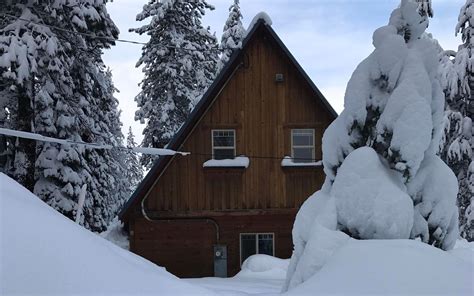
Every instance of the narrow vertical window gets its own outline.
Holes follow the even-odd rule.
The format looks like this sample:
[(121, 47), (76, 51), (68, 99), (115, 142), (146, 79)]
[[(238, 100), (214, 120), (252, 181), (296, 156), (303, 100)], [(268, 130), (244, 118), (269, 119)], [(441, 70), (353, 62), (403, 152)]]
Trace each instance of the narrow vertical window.
[(315, 129), (294, 129), (291, 131), (292, 141), (292, 154), (293, 162), (297, 163), (314, 162), (315, 160)]
[(235, 141), (235, 130), (212, 130), (212, 149), (213, 159), (219, 160), (224, 159), (234, 159), (236, 154)]

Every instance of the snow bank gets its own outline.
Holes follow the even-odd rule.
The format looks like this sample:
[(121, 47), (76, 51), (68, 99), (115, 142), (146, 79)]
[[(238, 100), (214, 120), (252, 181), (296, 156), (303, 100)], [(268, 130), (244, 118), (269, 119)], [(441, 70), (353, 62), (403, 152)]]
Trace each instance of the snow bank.
[(226, 159), (218, 160), (212, 159), (207, 161), (203, 163), (203, 167), (207, 168), (214, 167), (237, 167), (248, 168), (250, 161), (248, 157), (242, 156), (238, 156), (240, 157), (236, 157), (233, 159)]
[(129, 250), (129, 242), (128, 235), (124, 229), (123, 227), (123, 223), (117, 218), (119, 217), (115, 217), (112, 221), (110, 225), (108, 226), (107, 230), (101, 233), (100, 234), (101, 237), (126, 250)]
[(261, 254), (257, 254), (249, 257), (242, 263), (241, 271), (235, 276), (240, 278), (245, 277), (249, 278), (272, 279), (278, 279), (283, 280), (285, 279), (290, 259), (282, 259), (267, 255)]
[(17, 183), (3, 174), (0, 174), (0, 200), (1, 208), (0, 224), (1, 230), (0, 255), (0, 294), (5, 295), (15, 294), (30, 295), (132, 295), (156, 295), (157, 291), (161, 295), (208, 295), (213, 293), (203, 288), (197, 287), (180, 280), (154, 264), (142, 258), (120, 248), (81, 227), (59, 214)]
[(473, 266), (444, 251), (414, 240), (348, 240), (346, 244), (338, 249), (331, 257), (327, 259), (327, 263), (317, 273), (304, 283), (289, 291), (286, 295), (312, 295), (316, 290), (319, 295), (473, 295), (474, 289), (472, 284), (473, 272)]
[[(457, 257), (469, 263), (474, 269), (474, 242), (469, 242), (464, 239), (458, 239), (453, 249), (449, 251), (448, 252)], [(474, 270), (473, 272), (473, 278), (474, 276)]]

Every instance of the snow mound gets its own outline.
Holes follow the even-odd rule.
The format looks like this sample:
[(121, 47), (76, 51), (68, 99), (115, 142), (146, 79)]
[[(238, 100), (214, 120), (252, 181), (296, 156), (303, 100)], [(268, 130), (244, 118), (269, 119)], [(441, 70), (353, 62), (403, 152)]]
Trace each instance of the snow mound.
[(282, 259), (267, 255), (261, 254), (257, 254), (251, 256), (244, 261), (242, 265), (241, 270), (236, 276), (237, 277), (255, 278), (266, 279), (278, 279), (285, 280), (290, 259)]
[(348, 155), (339, 170), (330, 193), (336, 200), (338, 220), (341, 229), (346, 229), (353, 234), (357, 234), (357, 238), (366, 239), (382, 239), (409, 238), (413, 223), (413, 203), (399, 174), (389, 168), (385, 161), (379, 157), (373, 149), (368, 147), (361, 147)]
[(250, 32), (259, 20), (263, 20), (267, 25), (271, 26), (273, 22), (272, 21), (270, 17), (267, 13), (262, 11), (263, 12), (258, 13), (252, 20), (247, 30), (247, 34)]
[(457, 257), (469, 263), (474, 269), (474, 242), (468, 242), (467, 240), (463, 239), (458, 239), (453, 249), (449, 251), (448, 252)]
[(473, 266), (457, 258), (449, 253), (420, 242), (412, 240), (347, 240), (346, 244), (341, 247), (332, 254), (319, 272), (300, 285), (289, 291), (286, 295), (312, 295), (316, 290), (319, 295), (473, 295), (474, 289), (472, 284), (473, 272)]
[(108, 226), (107, 230), (101, 233), (100, 234), (101, 237), (105, 239), (126, 250), (129, 250), (129, 242), (128, 235), (124, 229), (123, 227), (123, 223), (117, 218), (119, 217), (115, 217), (112, 221), (110, 225)]
[(156, 295), (157, 291), (162, 295), (213, 295), (210, 291), (184, 282), (152, 263), (118, 247), (83, 228), (62, 216), (9, 177), (0, 173), (0, 226), (1, 230), (0, 255), (0, 295), (24, 295)]

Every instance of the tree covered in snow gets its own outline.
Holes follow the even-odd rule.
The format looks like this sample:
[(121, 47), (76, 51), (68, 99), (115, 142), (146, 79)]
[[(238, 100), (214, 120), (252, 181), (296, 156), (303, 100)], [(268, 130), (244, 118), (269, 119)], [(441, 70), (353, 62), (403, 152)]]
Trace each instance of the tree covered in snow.
[(234, 3), (230, 6), (229, 11), (229, 15), (224, 27), (219, 48), (221, 56), (218, 65), (218, 71), (220, 71), (228, 61), (233, 52), (237, 49), (241, 47), (243, 39), (245, 38), (246, 32), (243, 26), (242, 21), (242, 14), (240, 8), (239, 0), (234, 0)]
[[(130, 183), (130, 191), (134, 191), (137, 186), (139, 185), (143, 178), (143, 170), (140, 164), (138, 154), (130, 150), (129, 150), (125, 159), (126, 163), (125, 165), (127, 172), (127, 178)], [(132, 148), (137, 146), (134, 135), (132, 131), (131, 127), (129, 127), (129, 131), (127, 135), (126, 143), (128, 147)]]
[[(142, 12), (137, 15), (137, 21), (143, 21), (149, 19), (148, 24), (130, 30), (139, 34), (146, 34), (151, 38), (142, 50), (142, 55), (137, 63), (137, 67), (143, 66), (144, 78), (141, 84), (141, 90), (135, 99), (139, 107), (134, 118), (145, 124), (143, 147), (164, 147), (185, 121), (193, 108), (197, 103), (206, 89), (213, 80), (218, 56), (218, 51), (216, 39), (202, 24), (201, 20), (207, 10), (214, 8), (204, 0), (183, 1), (171, 0), (162, 1), (150, 0), (143, 8)], [(151, 165), (153, 158), (149, 156), (143, 156), (142, 163), (146, 166)]]
[[(0, 82), (1, 125), (17, 130), (31, 131), (47, 136), (81, 142), (112, 143), (124, 140), (120, 130), (119, 115), (110, 74), (106, 71), (101, 58), (103, 49), (112, 46), (119, 33), (106, 11), (106, 1), (76, 0), (73, 5), (60, 1), (55, 3), (35, 1), (7, 1), (0, 11), (12, 15), (1, 21), (0, 36), (0, 65), (2, 76)], [(117, 210), (115, 204), (120, 204), (125, 197), (115, 194), (114, 189), (129, 188), (123, 175), (118, 181), (115, 174), (125, 174), (125, 169), (117, 170), (117, 164), (122, 160), (111, 152), (86, 149), (82, 146), (29, 141), (33, 147), (23, 145), (27, 140), (8, 138), (5, 166), (4, 170), (57, 210), (73, 219), (77, 208), (77, 201), (83, 185), (87, 183), (87, 191), (84, 225), (93, 230), (103, 230)], [(91, 34), (102, 38), (93, 38), (81, 33)], [(101, 179), (106, 174), (109, 178)]]
[(474, 190), (468, 185), (471, 177), (470, 167), (473, 162), (473, 136), (472, 119), (474, 112), (474, 100), (472, 96), (474, 89), (474, 65), (473, 61), (474, 41), (471, 39), (474, 33), (474, 1), (468, 0), (461, 10), (456, 28), (456, 33), (461, 33), (463, 42), (460, 46), (457, 53), (450, 51), (443, 52), (441, 59), (440, 72), (441, 82), (446, 98), (446, 104), (444, 133), (440, 147), (440, 156), (449, 166), (458, 178), (459, 190), (457, 201), (459, 209), (459, 219), (461, 236), (470, 241), (474, 240)]
[[(357, 67), (348, 84), (345, 97), (344, 110), (325, 132), (323, 138), (323, 160), (326, 181), (322, 189), (306, 201), (297, 215), (293, 231), (294, 251), (290, 264), (285, 290), (298, 285), (312, 275), (322, 266), (325, 255), (318, 255), (318, 248), (328, 249), (350, 237), (357, 239), (420, 239), (426, 243), (445, 250), (453, 248), (458, 235), (458, 211), (456, 206), (457, 182), (453, 173), (436, 154), (441, 137), (444, 105), (444, 97), (438, 79), (438, 52), (432, 41), (422, 37), (428, 25), (428, 19), (415, 1), (401, 0), (401, 6), (393, 11), (388, 25), (377, 29), (373, 35), (374, 51)], [(326, 234), (334, 237), (328, 242), (320, 241)]]

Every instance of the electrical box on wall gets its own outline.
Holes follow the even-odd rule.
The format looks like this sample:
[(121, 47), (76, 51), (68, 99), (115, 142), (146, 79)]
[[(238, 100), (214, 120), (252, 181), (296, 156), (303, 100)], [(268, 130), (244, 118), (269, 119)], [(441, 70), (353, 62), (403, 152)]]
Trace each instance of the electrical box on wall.
[(275, 75), (275, 80), (277, 83), (284, 82), (284, 75), (280, 73), (279, 73)]
[(224, 278), (227, 277), (227, 246), (225, 245), (214, 245), (214, 276), (216, 277), (220, 277)]

